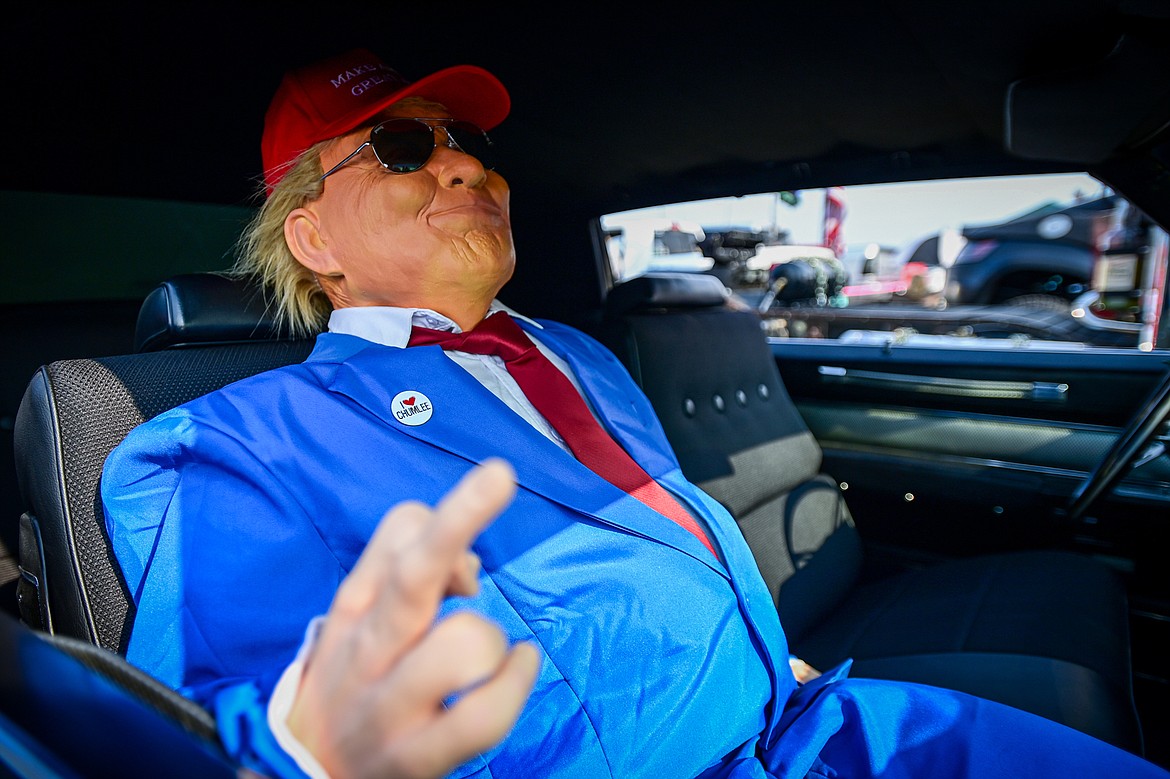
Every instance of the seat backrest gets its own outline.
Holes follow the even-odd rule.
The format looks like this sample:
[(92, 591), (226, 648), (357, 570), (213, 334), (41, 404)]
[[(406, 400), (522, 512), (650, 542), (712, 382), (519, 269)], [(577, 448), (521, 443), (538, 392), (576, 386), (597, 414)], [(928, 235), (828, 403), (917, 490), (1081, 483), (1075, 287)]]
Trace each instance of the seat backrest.
[(160, 283), (144, 300), (139, 310), (135, 331), (134, 352), (146, 352), (201, 345), (280, 340), (280, 330), (269, 298), (260, 287), (242, 278), (213, 273), (194, 273), (175, 276)]
[(0, 766), (0, 775), (28, 777), (137, 776), (165, 776), (169, 779), (230, 779), (241, 775), (220, 744), (213, 715), (129, 664), (124, 658), (85, 642), (30, 630), (10, 615), (0, 614)]
[(784, 620), (785, 630), (793, 640), (832, 609), (856, 580), (861, 565), (860, 544), (836, 482), (821, 472), (822, 451), (786, 392), (758, 314), (732, 306), (721, 281), (709, 275), (661, 273), (634, 278), (610, 291), (601, 337), (629, 369), (654, 406), (686, 476), (723, 504), (737, 520)]
[(62, 360), (39, 368), (26, 390), (16, 419), (15, 454), (25, 511), (21, 518), (19, 549), (21, 579), (18, 585), (21, 618), (26, 624), (55, 634), (73, 637), (124, 654), (134, 607), (111, 552), (100, 500), (100, 476), (106, 457), (133, 427), (168, 409), (249, 375), (305, 359), (313, 344), (308, 340), (248, 340), (258, 336), (271, 338), (274, 331), (244, 312), (250, 304), (259, 313), (253, 290), (241, 282), (207, 273), (169, 279), (146, 300), (138, 324), (138, 347), (162, 350), (93, 359)]

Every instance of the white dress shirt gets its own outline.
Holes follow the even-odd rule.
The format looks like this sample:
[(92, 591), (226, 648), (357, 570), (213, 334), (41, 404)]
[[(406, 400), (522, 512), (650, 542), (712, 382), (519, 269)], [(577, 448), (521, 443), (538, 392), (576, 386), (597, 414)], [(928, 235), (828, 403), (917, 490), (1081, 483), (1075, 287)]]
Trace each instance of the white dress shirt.
[[(329, 332), (353, 335), (386, 346), (407, 347), (413, 326), (441, 331), (459, 333), (463, 332), (455, 322), (443, 315), (428, 309), (368, 306), (336, 309), (331, 314), (328, 326)], [(569, 451), (560, 435), (534, 407), (508, 372), (503, 360), (499, 356), (478, 354), (450, 350), (445, 353), (511, 409), (564, 450)], [(529, 333), (538, 348), (573, 384), (580, 394), (581, 388), (565, 361), (548, 349)], [(540, 324), (513, 311), (498, 301), (493, 301), (487, 315), (501, 310), (540, 329)], [(592, 413), (597, 417), (597, 413), (583, 396)]]

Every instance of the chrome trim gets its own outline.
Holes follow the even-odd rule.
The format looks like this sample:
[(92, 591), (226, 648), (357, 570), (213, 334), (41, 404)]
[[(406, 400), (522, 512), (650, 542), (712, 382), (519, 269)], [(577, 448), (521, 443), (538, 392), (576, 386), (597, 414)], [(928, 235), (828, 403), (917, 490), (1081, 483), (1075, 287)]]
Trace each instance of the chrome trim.
[(1086, 326), (1093, 330), (1132, 334), (1140, 334), (1142, 327), (1141, 323), (1115, 321), (1103, 319), (1094, 313), (1090, 305), (1099, 298), (1099, 293), (1095, 290), (1089, 290), (1075, 299), (1072, 304), (1071, 315), (1079, 320)]
[(1066, 401), (1069, 388), (1067, 383), (970, 379), (960, 379), (849, 369), (838, 366), (820, 365), (817, 371), (827, 381), (880, 385), (903, 388), (922, 393), (1005, 399), (1029, 399), (1039, 401)]

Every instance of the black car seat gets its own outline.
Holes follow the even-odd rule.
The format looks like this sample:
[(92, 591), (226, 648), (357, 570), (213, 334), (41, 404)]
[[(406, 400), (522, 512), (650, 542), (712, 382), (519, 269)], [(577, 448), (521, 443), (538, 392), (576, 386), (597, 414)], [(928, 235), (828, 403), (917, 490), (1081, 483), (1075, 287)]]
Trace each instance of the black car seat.
[(248, 285), (228, 277), (208, 273), (178, 276), (160, 285), (144, 300), (136, 326), (135, 353), (102, 358), (61, 360), (42, 367), (34, 374), (18, 410), (15, 432), (15, 456), (25, 511), (20, 518), (18, 599), (22, 622), (44, 631), (88, 642), (123, 655), (134, 608), (108, 544), (99, 494), (99, 481), (105, 458), (133, 427), (165, 410), (257, 372), (305, 359), (313, 342), (275, 339), (275, 327), (261, 296)]
[(238, 776), (237, 769), (220, 745), (212, 716), (193, 703), (180, 698), (159, 707), (158, 701), (179, 696), (128, 664), (124, 659), (91, 644), (31, 630), (9, 614), (0, 614), (0, 776), (72, 779), (79, 777), (158, 777), (200, 779), (231, 779)]
[(852, 676), (902, 680), (960, 690), (1040, 714), (1139, 754), (1143, 747), (1132, 691), (1127, 594), (1115, 571), (1092, 559), (1069, 552), (1037, 551), (961, 558), (873, 581), (863, 580), (864, 547), (836, 482), (821, 471), (822, 451), (786, 392), (758, 314), (729, 307), (724, 286), (714, 277), (696, 274), (651, 274), (619, 284), (608, 296), (601, 337), (625, 364), (651, 400), (687, 476), (727, 507), (739, 524), (775, 600), (792, 652), (822, 670), (852, 657)]

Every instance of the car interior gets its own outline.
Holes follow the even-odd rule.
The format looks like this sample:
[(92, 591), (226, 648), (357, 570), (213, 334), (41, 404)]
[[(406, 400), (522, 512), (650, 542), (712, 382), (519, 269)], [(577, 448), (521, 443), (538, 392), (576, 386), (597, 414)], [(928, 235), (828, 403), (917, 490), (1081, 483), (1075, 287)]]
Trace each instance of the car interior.
[[(1170, 199), (1170, 8), (1141, 0), (945, 4), (882, 0), (843, 9), (816, 4), (726, 4), (680, 17), (678, 9), (594, 6), (548, 11), (461, 4), (391, 11), (360, 3), (324, 22), (292, 7), (177, 5), (134, 12), (52, 5), (16, 12), (5, 60), (6, 88), (18, 110), (0, 192), (9, 223), (3, 246), (11, 284), (0, 296), (0, 320), (5, 326), (0, 465), (0, 651), (6, 652), (0, 709), (0, 764), (13, 775), (93, 776), (95, 770), (210, 775), (231, 771), (207, 714), (124, 662), (135, 607), (109, 548), (98, 492), (104, 459), (133, 427), (163, 411), (249, 375), (305, 359), (313, 340), (287, 338), (273, 323), (264, 290), (227, 275), (239, 230), (256, 206), (263, 113), (283, 70), (351, 48), (366, 46), (411, 77), (466, 62), (495, 72), (512, 93), (512, 114), (490, 134), (509, 185), (518, 270), (500, 297), (513, 310), (578, 326), (614, 351), (653, 404), (686, 476), (728, 508), (753, 551), (794, 653), (821, 670), (851, 659), (851, 676), (919, 682), (974, 693), (1065, 724), (1170, 768), (1170, 585), (1164, 540), (1170, 516), (1170, 319), (1165, 292)], [(689, 272), (662, 265), (623, 275), (613, 257), (614, 215), (717, 198), (783, 192), (787, 206), (833, 186), (850, 192), (882, 183), (1083, 174), (1124, 196), (1150, 227), (1135, 323), (1095, 322), (1090, 303), (993, 313), (997, 328), (1018, 321), (1026, 335), (975, 338), (962, 306), (915, 308), (913, 324), (826, 302), (760, 308), (717, 261)], [(146, 739), (158, 750), (125, 750)]]

